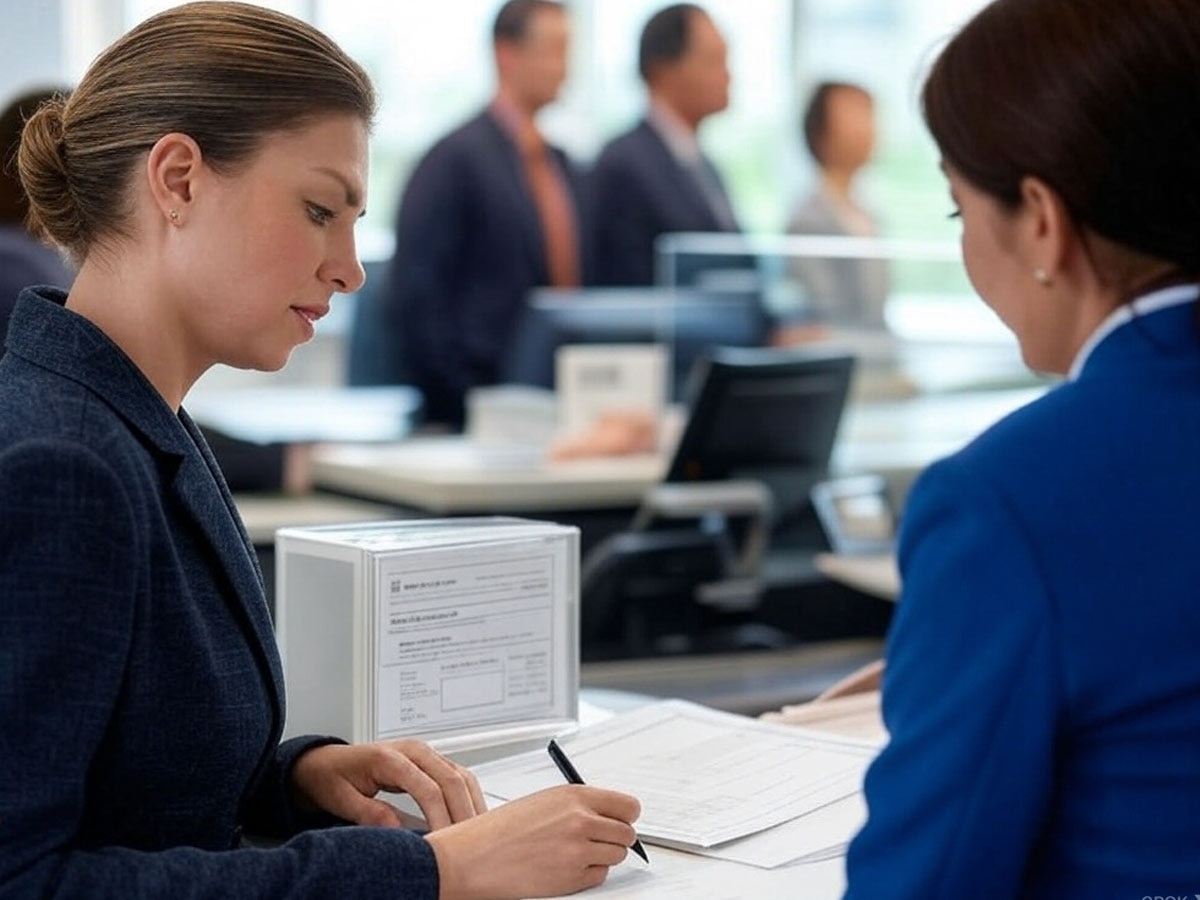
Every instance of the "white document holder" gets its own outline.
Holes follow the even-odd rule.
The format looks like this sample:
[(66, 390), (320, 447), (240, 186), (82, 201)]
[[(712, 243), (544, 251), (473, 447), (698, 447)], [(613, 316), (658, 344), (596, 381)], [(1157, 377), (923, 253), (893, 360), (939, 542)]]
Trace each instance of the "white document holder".
[(496, 517), (393, 521), (355, 525), (281, 529), (276, 536), (276, 633), (283, 662), (287, 700), (286, 735), (327, 734), (358, 742), (417, 737), (467, 765), (539, 744), (578, 723), (579, 535), (577, 528), (523, 519)]

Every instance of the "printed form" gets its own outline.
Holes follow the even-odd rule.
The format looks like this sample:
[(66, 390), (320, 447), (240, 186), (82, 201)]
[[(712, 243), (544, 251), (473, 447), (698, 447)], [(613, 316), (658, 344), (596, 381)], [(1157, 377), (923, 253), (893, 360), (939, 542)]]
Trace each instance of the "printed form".
[(433, 727), (440, 731), (499, 724), (555, 714), (563, 698), (555, 695), (570, 681), (566, 676), (570, 655), (562, 644), (564, 605), (554, 601), (569, 588), (565, 544), (537, 539), (468, 546), (416, 549), (384, 559), (379, 566), (376, 611), (378, 617), (376, 731), (379, 739), (419, 733)]
[[(702, 852), (709, 848), (729, 858), (769, 867), (807, 855), (814, 859), (844, 842), (846, 829), (854, 827), (860, 808), (851, 803), (828, 809), (825, 824), (834, 826), (829, 843), (821, 847), (809, 835), (800, 853), (786, 858), (787, 848), (765, 834), (763, 847), (720, 847), (759, 834), (858, 795), (867, 767), (879, 749), (876, 745), (720, 712), (682, 701), (664, 701), (609, 719), (558, 740), (587, 782), (633, 794), (643, 803), (637, 832), (646, 840)], [(508, 801), (562, 781), (544, 751), (511, 757), (478, 767), (475, 771), (486, 793)]]

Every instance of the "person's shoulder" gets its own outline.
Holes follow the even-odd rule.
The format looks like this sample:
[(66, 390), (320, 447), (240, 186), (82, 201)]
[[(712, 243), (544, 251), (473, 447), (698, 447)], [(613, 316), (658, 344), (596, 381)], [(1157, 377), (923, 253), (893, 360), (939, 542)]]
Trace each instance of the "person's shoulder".
[(788, 221), (787, 232), (794, 234), (824, 234), (835, 233), (841, 229), (837, 227), (837, 221), (829, 202), (822, 191), (818, 188), (801, 197), (793, 209)]
[(943, 461), (943, 468), (956, 470), (966, 479), (988, 484), (1007, 495), (1037, 492), (1054, 483), (1086, 476), (1084, 470), (1107, 465), (1107, 449), (1095, 445), (1097, 427), (1104, 430), (1106, 399), (1084, 385), (1073, 382), (1064, 382), (1051, 387), (1039, 396), (1005, 415), (983, 431), (963, 448)]
[(460, 123), (436, 139), (422, 154), (417, 165), (417, 170), (458, 158), (471, 155), (483, 142), (491, 139), (497, 126), (485, 110)]
[(616, 161), (635, 161), (643, 157), (644, 151), (648, 143), (656, 139), (650, 127), (645, 120), (641, 120), (632, 127), (609, 140), (602, 148), (597, 158), (597, 165), (606, 162), (610, 163)]
[(0, 450), (29, 441), (45, 441), (65, 447), (75, 445), (102, 450), (106, 458), (118, 460), (140, 446), (119, 414), (88, 386), (25, 360), (11, 351), (0, 362)]

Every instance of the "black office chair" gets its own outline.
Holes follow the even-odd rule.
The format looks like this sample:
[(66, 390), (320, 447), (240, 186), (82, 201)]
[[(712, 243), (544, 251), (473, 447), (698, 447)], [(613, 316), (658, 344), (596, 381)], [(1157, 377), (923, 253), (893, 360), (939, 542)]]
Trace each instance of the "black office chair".
[(583, 658), (780, 646), (790, 642), (787, 635), (753, 622), (762, 587), (761, 566), (774, 529), (800, 510), (809, 510), (810, 487), (825, 477), (854, 366), (853, 356), (813, 349), (721, 348), (699, 361), (691, 379), (689, 416), (664, 482), (648, 492), (629, 529), (600, 543), (587, 555), (581, 575)]

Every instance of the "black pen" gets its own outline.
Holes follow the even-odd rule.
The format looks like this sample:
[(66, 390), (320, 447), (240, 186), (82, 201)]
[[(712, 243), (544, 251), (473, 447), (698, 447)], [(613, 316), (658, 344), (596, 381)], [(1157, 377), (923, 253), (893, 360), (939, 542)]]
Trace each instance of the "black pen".
[[(584, 784), (585, 782), (555, 740), (550, 739), (547, 749), (549, 754), (555, 764), (566, 780), (572, 784)], [(636, 853), (648, 864), (648, 857), (639, 839), (636, 839), (630, 848)]]

